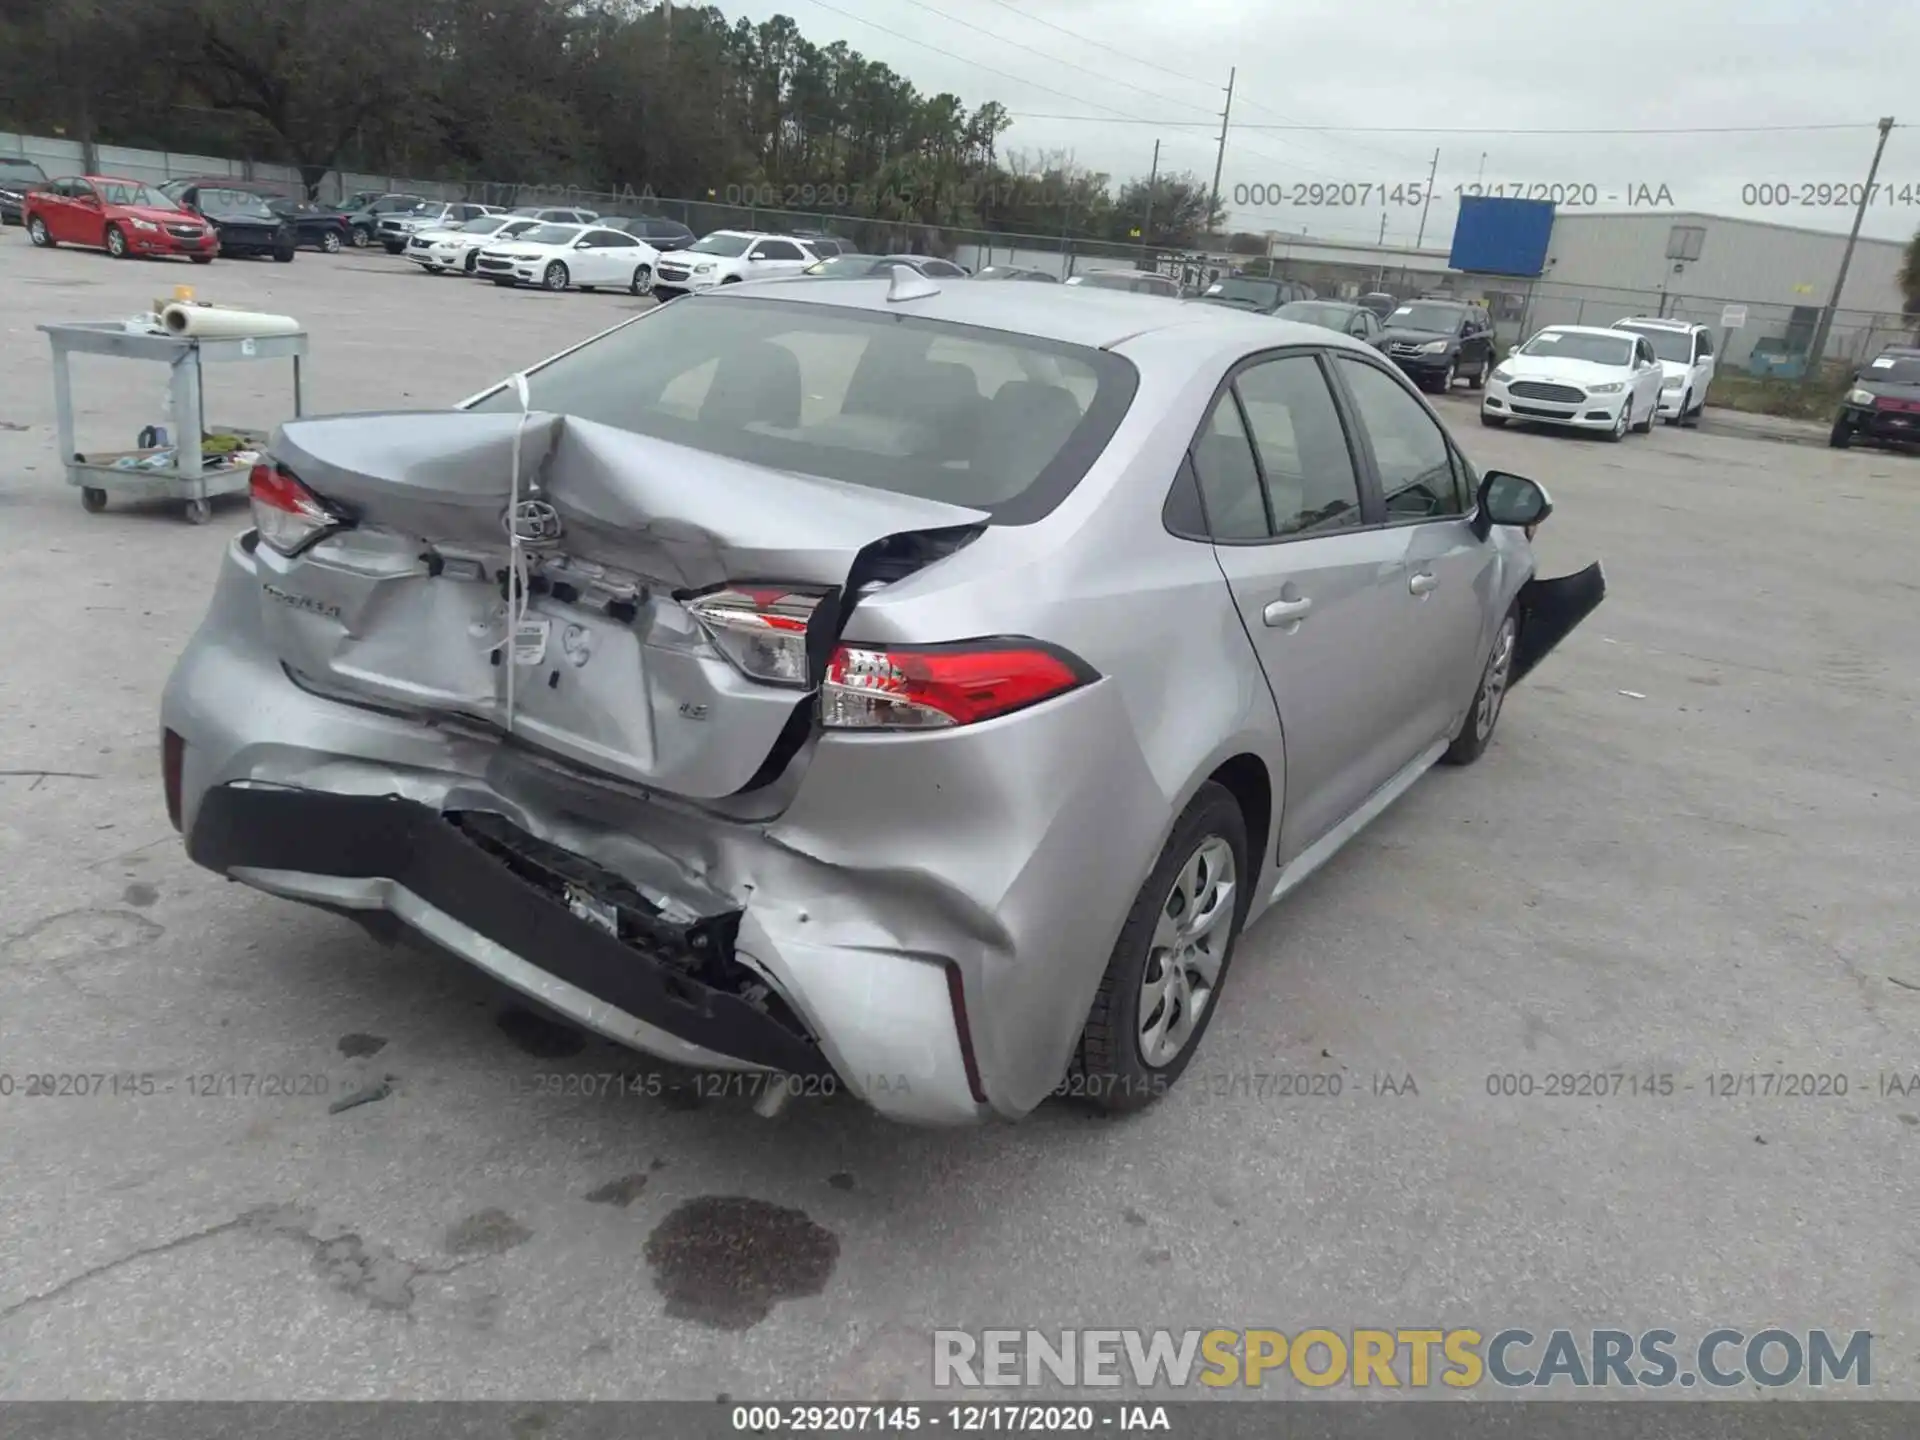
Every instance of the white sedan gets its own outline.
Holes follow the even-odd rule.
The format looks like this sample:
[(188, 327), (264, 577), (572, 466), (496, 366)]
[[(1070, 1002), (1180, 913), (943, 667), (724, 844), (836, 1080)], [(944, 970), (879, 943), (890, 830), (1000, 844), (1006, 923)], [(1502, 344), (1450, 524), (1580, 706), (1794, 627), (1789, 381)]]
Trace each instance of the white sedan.
[(403, 256), (433, 274), (455, 271), (474, 272), (480, 250), (490, 245), (499, 245), (539, 226), (540, 221), (497, 214), (480, 217), (450, 228), (418, 231), (409, 237)]
[(481, 249), (473, 273), (503, 286), (527, 284), (554, 291), (619, 287), (640, 294), (652, 288), (659, 252), (652, 246), (625, 232), (589, 225), (550, 224), (537, 226), (505, 243)]
[(1659, 406), (1663, 371), (1647, 339), (1617, 330), (1569, 325), (1543, 328), (1490, 372), (1483, 398), (1481, 420), (1488, 426), (1503, 426), (1509, 419), (1545, 423), (1599, 432), (1616, 442), (1629, 431), (1650, 432)]

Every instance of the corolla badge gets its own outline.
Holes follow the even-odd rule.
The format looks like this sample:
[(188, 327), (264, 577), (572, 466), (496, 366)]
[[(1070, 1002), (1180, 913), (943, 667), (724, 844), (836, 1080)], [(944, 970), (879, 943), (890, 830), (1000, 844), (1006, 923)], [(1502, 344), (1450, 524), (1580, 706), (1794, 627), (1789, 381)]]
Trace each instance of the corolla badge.
[(562, 535), (564, 527), (560, 514), (552, 504), (543, 500), (529, 499), (509, 508), (503, 515), (503, 525), (509, 535), (524, 544), (542, 544), (554, 542)]

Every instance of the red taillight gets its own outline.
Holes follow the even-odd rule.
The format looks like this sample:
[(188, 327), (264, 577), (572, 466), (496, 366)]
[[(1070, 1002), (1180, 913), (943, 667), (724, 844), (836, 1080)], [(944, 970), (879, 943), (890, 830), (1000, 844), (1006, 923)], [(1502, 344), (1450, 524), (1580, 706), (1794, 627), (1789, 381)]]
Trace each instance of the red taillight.
[(809, 689), (813, 681), (808, 659), (808, 630), (822, 595), (778, 587), (738, 585), (699, 597), (687, 606), (717, 648), (742, 674), (760, 682), (800, 689)]
[(821, 696), (821, 719), (828, 728), (867, 729), (924, 729), (967, 725), (1017, 711), (1073, 690), (1097, 677), (1090, 668), (1066, 651), (1030, 640), (1007, 639), (918, 647), (873, 648), (841, 644), (831, 656)]
[(250, 490), (254, 523), (262, 539), (276, 551), (290, 557), (344, 526), (348, 519), (311, 490), (281, 464), (264, 461), (255, 465), (250, 473)]
[(184, 738), (169, 729), (164, 729), (162, 739), (162, 769), (165, 800), (169, 820), (177, 831), (183, 831), (182, 778), (184, 754)]

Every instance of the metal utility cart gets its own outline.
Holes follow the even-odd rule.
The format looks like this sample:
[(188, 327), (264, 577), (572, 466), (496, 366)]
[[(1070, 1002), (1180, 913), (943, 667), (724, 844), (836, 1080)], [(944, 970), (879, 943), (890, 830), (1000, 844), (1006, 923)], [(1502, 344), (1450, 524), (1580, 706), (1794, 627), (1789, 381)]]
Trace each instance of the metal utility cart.
[[(70, 484), (79, 487), (83, 508), (93, 513), (104, 509), (109, 493), (137, 496), (166, 495), (185, 502), (185, 517), (195, 525), (211, 518), (210, 497), (245, 490), (250, 482), (246, 466), (209, 466), (201, 443), (206, 427), (202, 365), (211, 362), (292, 359), (294, 416), (302, 415), (302, 362), (307, 353), (307, 333), (245, 338), (198, 338), (128, 331), (122, 321), (40, 325), (52, 343), (58, 441)], [(126, 452), (86, 455), (76, 452), (69, 357), (75, 352), (163, 362), (169, 366), (171, 463), (140, 468), (136, 462), (149, 460), (163, 448), (154, 446)], [(246, 448), (263, 447), (270, 437), (263, 432), (221, 426), (215, 433), (232, 436)], [(135, 469), (115, 462), (136, 461)]]

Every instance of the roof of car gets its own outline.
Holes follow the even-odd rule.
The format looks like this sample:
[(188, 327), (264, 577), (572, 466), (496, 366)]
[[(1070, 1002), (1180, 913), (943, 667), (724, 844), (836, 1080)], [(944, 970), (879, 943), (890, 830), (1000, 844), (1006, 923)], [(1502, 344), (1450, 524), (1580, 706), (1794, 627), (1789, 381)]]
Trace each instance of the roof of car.
[(1628, 317), (1614, 323), (1614, 328), (1629, 325), (1680, 331), (1689, 331), (1706, 327), (1690, 321), (1669, 317)]
[(1593, 335), (1619, 339), (1621, 332), (1612, 327), (1589, 326), (1573, 324), (1551, 324), (1541, 327), (1537, 333), (1549, 332)]
[(1215, 305), (1198, 304), (1175, 298), (1115, 290), (1065, 292), (954, 283), (911, 301), (888, 302), (891, 280), (882, 277), (854, 279), (828, 287), (817, 286), (804, 277), (784, 277), (708, 291), (709, 296), (726, 300), (763, 298), (915, 316), (1097, 348), (1110, 348), (1158, 331), (1188, 331), (1217, 338), (1223, 346), (1251, 340), (1270, 348), (1294, 344), (1343, 345), (1369, 356), (1378, 354), (1372, 348), (1331, 334), (1325, 329)]

